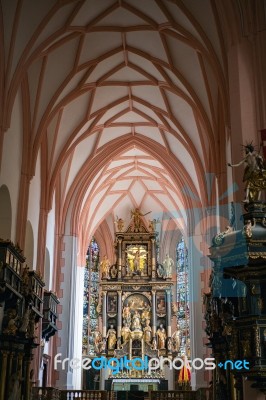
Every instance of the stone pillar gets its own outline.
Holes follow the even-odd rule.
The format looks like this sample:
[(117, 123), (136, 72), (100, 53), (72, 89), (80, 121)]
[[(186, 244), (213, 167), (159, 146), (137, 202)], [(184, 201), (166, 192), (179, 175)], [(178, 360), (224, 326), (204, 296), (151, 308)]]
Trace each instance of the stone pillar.
[[(63, 249), (61, 256), (61, 281), (60, 288), (57, 289), (60, 302), (60, 307), (62, 311), (60, 318), (62, 325), (61, 329), (58, 332), (58, 337), (60, 344), (56, 349), (56, 353), (61, 353), (61, 360), (67, 358), (71, 359), (76, 358), (82, 359), (82, 349), (80, 343), (77, 343), (77, 339), (75, 335), (77, 327), (82, 331), (82, 323), (79, 319), (79, 314), (76, 308), (77, 300), (81, 295), (83, 299), (83, 287), (81, 287), (78, 276), (77, 257), (77, 244), (78, 238), (71, 235), (65, 235), (62, 239)], [(81, 385), (81, 379), (79, 383), (76, 383), (73, 371), (67, 362), (65, 370), (62, 369), (62, 365), (58, 365), (59, 376), (56, 382), (57, 387), (64, 390), (69, 389), (80, 389)]]
[(30, 371), (31, 361), (30, 357), (27, 357), (26, 360), (26, 366), (25, 383), (25, 400), (30, 400)]
[[(195, 235), (188, 238), (188, 247), (189, 251), (188, 256), (189, 269), (190, 297), (190, 335), (191, 355), (191, 359), (198, 358), (204, 359), (206, 356), (206, 347), (203, 342), (203, 339), (206, 335), (203, 326), (204, 317), (202, 309), (202, 274), (204, 270), (203, 263), (203, 256), (201, 250), (201, 243), (205, 241), (203, 235)], [(207, 383), (204, 378), (204, 369), (200, 370), (192, 371), (191, 382), (192, 389), (196, 390), (201, 387), (205, 387)]]
[(20, 353), (18, 356), (17, 362), (18, 362), (17, 368), (18, 374), (19, 379), (22, 379), (22, 372), (23, 358), (23, 354)]
[(171, 329), (171, 291), (172, 290), (168, 289), (166, 291), (166, 309), (167, 313), (166, 317), (167, 329), (167, 338), (171, 338), (172, 334)]
[[(75, 317), (74, 336), (73, 343), (74, 351), (73, 349), (74, 358), (82, 358), (82, 336), (83, 314), (83, 304), (84, 282), (84, 276), (85, 268), (77, 266), (76, 275), (76, 284), (75, 313)], [(73, 385), (75, 389), (82, 389), (81, 382), (82, 384), (82, 377), (83, 371), (80, 367), (79, 369), (73, 369)]]
[(164, 369), (165, 377), (168, 382), (168, 390), (174, 390), (174, 374), (175, 370), (173, 368), (172, 371), (166, 363), (164, 366)]
[(155, 238), (151, 238), (151, 258), (152, 274), (152, 279), (156, 279), (156, 245)]
[(107, 328), (107, 312), (106, 314), (107, 306), (107, 293), (108, 292), (104, 291), (101, 293), (103, 294), (102, 305), (102, 322), (103, 320), (102, 334), (103, 338), (106, 338)]
[(122, 292), (120, 289), (118, 292), (118, 310), (117, 327), (117, 342), (118, 346), (117, 347), (119, 348), (121, 344), (121, 337), (122, 319)]
[(2, 324), (4, 316), (5, 305), (5, 301), (1, 303), (0, 304), (0, 332), (2, 332)]
[(108, 378), (108, 374), (109, 370), (108, 368), (104, 369), (105, 368), (101, 369), (100, 374), (100, 390), (105, 390), (105, 380), (109, 379)]
[[(9, 362), (8, 360), (9, 364), (8, 371), (8, 376), (10, 376), (10, 378), (12, 374), (12, 370), (13, 360), (14, 354), (12, 351), (9, 355)], [(19, 368), (17, 368), (17, 371), (19, 371)]]
[(118, 241), (118, 279), (121, 279), (122, 275), (122, 240), (119, 236)]
[(152, 336), (153, 338), (156, 337), (157, 320), (156, 311), (156, 291), (154, 290), (152, 290)]

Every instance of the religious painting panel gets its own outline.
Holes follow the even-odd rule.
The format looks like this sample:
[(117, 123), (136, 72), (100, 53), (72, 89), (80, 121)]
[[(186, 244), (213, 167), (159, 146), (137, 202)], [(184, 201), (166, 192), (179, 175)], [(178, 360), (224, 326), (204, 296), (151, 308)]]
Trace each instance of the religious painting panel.
[(115, 292), (111, 292), (109, 293), (108, 293), (107, 310), (108, 313), (117, 313), (117, 294)]
[(165, 293), (163, 292), (157, 292), (156, 301), (156, 311), (158, 314), (165, 313), (166, 311), (166, 306)]

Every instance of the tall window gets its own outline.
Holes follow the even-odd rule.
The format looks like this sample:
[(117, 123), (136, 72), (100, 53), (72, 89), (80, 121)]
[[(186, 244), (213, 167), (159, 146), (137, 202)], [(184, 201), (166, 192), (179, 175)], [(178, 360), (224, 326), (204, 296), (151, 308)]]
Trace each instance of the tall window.
[(97, 328), (98, 324), (98, 313), (97, 308), (99, 300), (99, 247), (97, 243), (93, 237), (88, 248), (86, 259), (86, 263), (84, 281), (84, 289), (83, 312), (83, 336), (82, 349), (83, 355), (94, 355), (94, 336), (93, 334)]
[(176, 251), (176, 272), (177, 280), (176, 284), (177, 288), (177, 313), (178, 323), (181, 335), (181, 343), (179, 352), (188, 356), (190, 356), (190, 335), (189, 331), (190, 319), (189, 296), (189, 276), (188, 257), (188, 253), (183, 236), (177, 244)]

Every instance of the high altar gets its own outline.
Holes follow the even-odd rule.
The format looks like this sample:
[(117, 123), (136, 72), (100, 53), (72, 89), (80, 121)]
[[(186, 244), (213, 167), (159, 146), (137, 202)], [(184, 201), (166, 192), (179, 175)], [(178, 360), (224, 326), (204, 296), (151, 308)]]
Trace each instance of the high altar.
[[(95, 333), (95, 347), (97, 355), (103, 355), (108, 359), (114, 357), (121, 359), (125, 356), (130, 360), (134, 360), (134, 358), (149, 359), (153, 357), (168, 356), (172, 355), (171, 309), (172, 275), (173, 260), (168, 257), (169, 261), (162, 265), (157, 263), (157, 248), (156, 241), (155, 220), (150, 221), (148, 228), (143, 220), (141, 210), (137, 209), (131, 212), (132, 219), (128, 227), (124, 230), (124, 222), (121, 218), (116, 221), (115, 246), (117, 262), (111, 266), (107, 258), (103, 258), (100, 268), (101, 274), (100, 287), (102, 295), (99, 331)], [(133, 369), (129, 370), (125, 368), (116, 373), (111, 370), (101, 370), (101, 387), (106, 389), (123, 390), (145, 390), (167, 388), (165, 373), (160, 370), (154, 371), (149, 374), (147, 370), (141, 370)]]

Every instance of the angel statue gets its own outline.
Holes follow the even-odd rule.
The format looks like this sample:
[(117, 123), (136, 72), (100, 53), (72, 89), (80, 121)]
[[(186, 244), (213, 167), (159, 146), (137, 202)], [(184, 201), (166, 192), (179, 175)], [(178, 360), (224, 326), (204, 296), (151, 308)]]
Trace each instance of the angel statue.
[(124, 220), (122, 218), (118, 218), (118, 217), (117, 215), (115, 223), (117, 231), (118, 232), (122, 232), (124, 229)]
[(156, 230), (156, 225), (160, 222), (159, 219), (155, 219), (155, 217), (153, 220), (149, 220), (149, 231), (151, 232), (155, 232)]
[(233, 167), (237, 167), (243, 164), (245, 165), (245, 168), (243, 178), (243, 182), (245, 182), (245, 198), (243, 201), (244, 203), (248, 203), (252, 201), (258, 201), (260, 198), (261, 190), (266, 189), (266, 172), (263, 158), (255, 151), (254, 147), (251, 143), (244, 146), (245, 150), (245, 155), (243, 159), (239, 163), (235, 164), (228, 163), (228, 166)]

